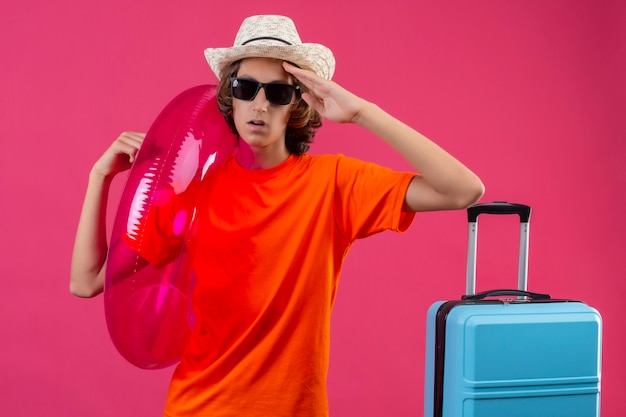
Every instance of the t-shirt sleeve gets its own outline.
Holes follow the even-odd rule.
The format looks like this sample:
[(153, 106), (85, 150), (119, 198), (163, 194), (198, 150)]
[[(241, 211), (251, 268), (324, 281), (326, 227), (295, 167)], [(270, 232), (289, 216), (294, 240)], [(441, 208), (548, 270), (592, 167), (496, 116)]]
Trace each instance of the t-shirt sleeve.
[(414, 213), (403, 210), (406, 192), (410, 182), (417, 174), (406, 172), (397, 172), (373, 163), (365, 162), (352, 158), (340, 156), (337, 161), (335, 204), (336, 215), (340, 226), (348, 239), (352, 240), (366, 237), (385, 230), (391, 230), (399, 232), (407, 231), (414, 217)]
[(136, 219), (136, 223), (133, 227), (129, 226), (123, 240), (141, 257), (157, 267), (161, 267), (169, 263), (178, 257), (187, 238), (187, 231), (194, 215), (194, 203), (191, 197), (193, 193), (188, 190), (177, 195), (171, 188), (166, 188), (154, 194), (150, 207)]

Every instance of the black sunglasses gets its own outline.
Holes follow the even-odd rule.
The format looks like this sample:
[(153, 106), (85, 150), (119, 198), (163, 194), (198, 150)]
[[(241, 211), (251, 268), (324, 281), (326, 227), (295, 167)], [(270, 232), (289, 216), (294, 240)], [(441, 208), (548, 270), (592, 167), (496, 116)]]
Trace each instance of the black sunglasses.
[(254, 100), (260, 89), (263, 88), (267, 99), (271, 104), (280, 105), (288, 105), (292, 100), (294, 92), (299, 90), (299, 86), (289, 84), (280, 82), (261, 83), (251, 79), (231, 77), (231, 93), (234, 98), (247, 101), (251, 101)]

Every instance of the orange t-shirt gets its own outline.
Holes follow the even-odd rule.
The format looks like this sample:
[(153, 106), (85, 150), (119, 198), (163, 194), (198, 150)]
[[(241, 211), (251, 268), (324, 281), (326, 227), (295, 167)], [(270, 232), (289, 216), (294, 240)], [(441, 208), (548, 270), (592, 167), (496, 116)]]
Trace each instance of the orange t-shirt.
[(182, 359), (172, 378), (165, 408), (165, 416), (250, 417), (319, 417), (328, 415), (326, 380), (329, 358), (330, 317), (343, 261), (354, 240), (385, 230), (405, 231), (409, 226), (414, 214), (402, 211), (406, 190), (413, 174), (395, 172), (377, 165), (338, 155), (313, 156), (291, 156), (279, 166), (263, 170), (245, 170), (232, 158), (203, 185), (190, 246), (197, 283), (192, 296), (197, 321)]

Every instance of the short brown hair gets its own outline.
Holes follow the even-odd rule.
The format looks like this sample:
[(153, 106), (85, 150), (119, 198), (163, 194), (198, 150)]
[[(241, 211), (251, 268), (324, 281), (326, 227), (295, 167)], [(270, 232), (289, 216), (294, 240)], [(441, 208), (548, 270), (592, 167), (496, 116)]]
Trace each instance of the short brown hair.
[[(296, 100), (287, 125), (285, 140), (286, 147), (290, 154), (300, 155), (308, 151), (316, 132), (322, 125), (321, 117), (318, 112), (313, 109), (301, 98), (300, 93), (296, 93), (294, 100)], [(218, 107), (232, 131), (239, 136), (232, 115), (233, 110), (230, 83), (230, 78), (237, 75), (241, 63), (241, 59), (232, 63), (223, 69), (218, 87), (217, 94)], [(294, 77), (292, 77), (294, 84), (299, 86), (301, 91), (307, 91), (306, 87), (302, 84)]]

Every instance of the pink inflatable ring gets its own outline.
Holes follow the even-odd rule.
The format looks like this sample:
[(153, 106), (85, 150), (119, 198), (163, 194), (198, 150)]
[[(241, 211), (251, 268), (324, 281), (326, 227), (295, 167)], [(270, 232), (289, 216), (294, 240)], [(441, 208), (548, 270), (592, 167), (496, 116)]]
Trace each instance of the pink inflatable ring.
[[(106, 271), (104, 300), (107, 325), (112, 342), (123, 357), (135, 366), (145, 369), (157, 369), (172, 365), (179, 361), (194, 322), (193, 311), (190, 306), (194, 277), (186, 244), (195, 213), (195, 187), (216, 169), (232, 154), (236, 140), (217, 108), (216, 86), (204, 85), (186, 90), (171, 101), (158, 116), (148, 132), (131, 170), (124, 188), (113, 227)], [(167, 206), (167, 217), (159, 213), (159, 209)], [(184, 204), (172, 204), (175, 199), (188, 202)]]

